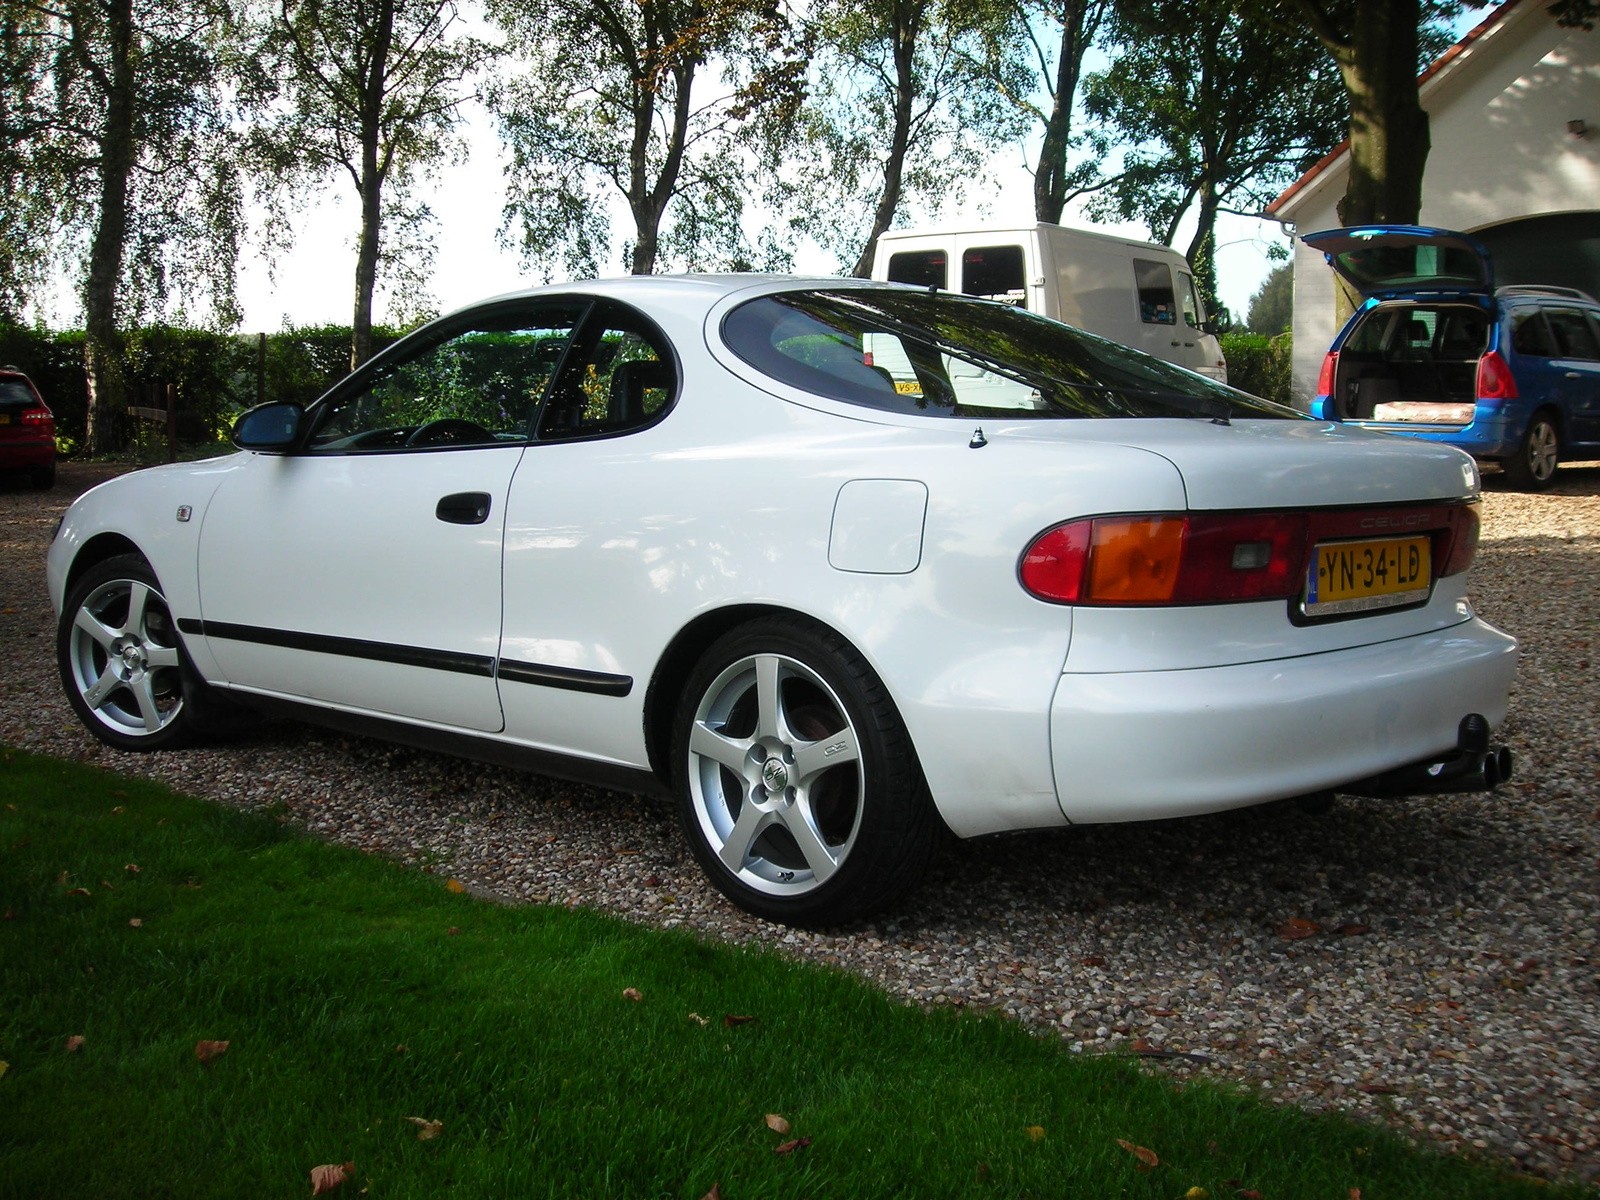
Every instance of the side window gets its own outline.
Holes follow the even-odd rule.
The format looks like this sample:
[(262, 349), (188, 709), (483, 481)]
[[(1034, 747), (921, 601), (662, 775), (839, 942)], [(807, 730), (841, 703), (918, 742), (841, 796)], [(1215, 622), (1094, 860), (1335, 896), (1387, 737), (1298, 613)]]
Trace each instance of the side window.
[(564, 440), (626, 433), (652, 424), (671, 404), (677, 393), (676, 371), (663, 339), (636, 315), (614, 308), (601, 311), (582, 331), (540, 417), (537, 435), (540, 440)]
[(1600, 347), (1597, 343), (1594, 331), (1580, 309), (1546, 309), (1547, 316), (1557, 351), (1556, 357), (1567, 359), (1593, 361), (1600, 360)]
[(491, 313), (436, 340), (378, 360), (365, 386), (324, 408), (310, 446), (311, 453), (338, 454), (492, 446), (525, 441), (532, 418), (563, 355), (583, 308), (567, 305), (540, 310)]
[(1179, 271), (1178, 276), (1180, 283), (1182, 303), (1182, 313), (1185, 324), (1191, 328), (1199, 329), (1204, 321), (1203, 312), (1192, 276)]
[(946, 290), (948, 286), (948, 266), (946, 253), (942, 250), (901, 251), (891, 255), (888, 270), (888, 281)]
[(1021, 245), (1003, 245), (999, 246), (968, 248), (962, 254), (962, 289), (964, 293), (984, 298), (1003, 301), (1026, 309), (1026, 287), (1024, 251)]
[(1542, 312), (1535, 308), (1523, 308), (1512, 313), (1512, 346), (1518, 354), (1544, 358), (1555, 357), (1555, 346)]
[(1133, 263), (1141, 317), (1144, 323), (1176, 324), (1175, 296), (1171, 271), (1167, 263), (1153, 260), (1134, 259)]

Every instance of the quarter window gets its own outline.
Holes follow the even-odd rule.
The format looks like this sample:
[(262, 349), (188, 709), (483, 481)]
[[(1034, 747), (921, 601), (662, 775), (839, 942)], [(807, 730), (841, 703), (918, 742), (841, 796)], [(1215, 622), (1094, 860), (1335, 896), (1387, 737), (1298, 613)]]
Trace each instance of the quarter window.
[(1566, 359), (1593, 361), (1600, 360), (1600, 349), (1593, 330), (1582, 311), (1574, 309), (1552, 309), (1546, 310), (1557, 353), (1555, 357)]

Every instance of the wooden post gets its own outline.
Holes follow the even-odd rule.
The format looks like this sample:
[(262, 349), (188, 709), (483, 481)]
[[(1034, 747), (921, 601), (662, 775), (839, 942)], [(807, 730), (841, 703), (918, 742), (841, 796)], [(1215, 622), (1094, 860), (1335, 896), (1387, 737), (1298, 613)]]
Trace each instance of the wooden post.
[(168, 462), (177, 462), (177, 405), (175, 384), (169, 382), (165, 389), (166, 411), (166, 429), (168, 453)]

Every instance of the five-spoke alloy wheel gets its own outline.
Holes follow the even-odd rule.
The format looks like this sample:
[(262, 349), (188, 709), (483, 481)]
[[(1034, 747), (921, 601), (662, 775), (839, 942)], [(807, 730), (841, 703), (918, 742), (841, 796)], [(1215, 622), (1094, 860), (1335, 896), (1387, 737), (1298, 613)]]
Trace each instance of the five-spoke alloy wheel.
[(68, 698), (91, 732), (109, 744), (125, 749), (151, 750), (170, 747), (190, 739), (192, 721), (185, 695), (185, 669), (174, 620), (155, 576), (143, 559), (129, 554), (96, 565), (75, 582), (68, 595), (58, 631), (58, 661)]
[(696, 856), (717, 886), (740, 906), (772, 919), (803, 925), (833, 924), (860, 915), (906, 889), (927, 862), (937, 824), (903, 726), (872, 670), (841, 638), (797, 619), (772, 618), (737, 629), (714, 644), (690, 679), (680, 716), (675, 753), (681, 821)]

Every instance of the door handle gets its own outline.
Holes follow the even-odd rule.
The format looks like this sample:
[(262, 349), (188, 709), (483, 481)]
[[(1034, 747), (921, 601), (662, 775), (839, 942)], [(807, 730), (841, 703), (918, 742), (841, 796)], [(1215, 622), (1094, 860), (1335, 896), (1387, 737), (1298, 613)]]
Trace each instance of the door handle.
[(482, 524), (487, 520), (491, 507), (491, 498), (489, 494), (480, 492), (463, 492), (444, 496), (437, 502), (436, 516), (439, 520), (449, 523), (468, 525)]

